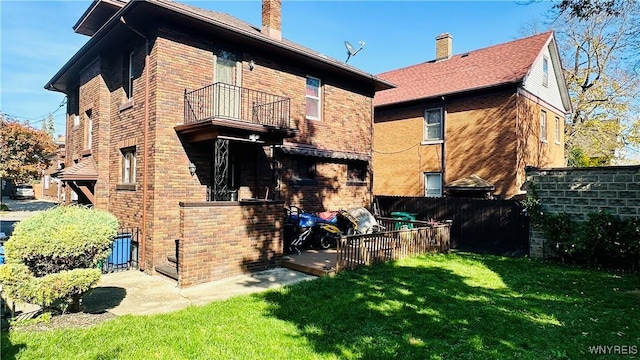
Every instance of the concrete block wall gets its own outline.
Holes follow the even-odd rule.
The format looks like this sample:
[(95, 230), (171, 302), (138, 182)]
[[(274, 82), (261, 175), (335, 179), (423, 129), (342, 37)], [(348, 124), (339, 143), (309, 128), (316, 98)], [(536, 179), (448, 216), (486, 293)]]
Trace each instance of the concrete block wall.
[[(573, 168), (558, 168), (552, 169), (528, 168), (526, 172), (528, 183), (529, 192), (534, 192), (540, 201), (544, 212), (553, 213), (567, 213), (574, 219), (578, 221), (586, 220), (589, 213), (604, 211), (622, 218), (632, 218), (640, 215), (640, 166), (621, 166), (617, 167)], [(552, 240), (544, 238), (542, 232), (532, 227), (530, 239), (530, 257), (535, 258), (544, 258), (549, 256), (553, 250)]]

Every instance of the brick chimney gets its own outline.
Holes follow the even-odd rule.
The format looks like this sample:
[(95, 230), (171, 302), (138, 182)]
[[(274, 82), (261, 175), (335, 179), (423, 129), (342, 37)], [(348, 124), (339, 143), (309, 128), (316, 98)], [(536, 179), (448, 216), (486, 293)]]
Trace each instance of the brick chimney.
[(444, 33), (436, 36), (436, 61), (439, 61), (449, 59), (452, 55), (452, 36), (448, 33)]
[(282, 16), (281, 13), (282, 4), (281, 0), (262, 0), (262, 27), (261, 32), (266, 35), (274, 39), (278, 40), (282, 40), (281, 31)]

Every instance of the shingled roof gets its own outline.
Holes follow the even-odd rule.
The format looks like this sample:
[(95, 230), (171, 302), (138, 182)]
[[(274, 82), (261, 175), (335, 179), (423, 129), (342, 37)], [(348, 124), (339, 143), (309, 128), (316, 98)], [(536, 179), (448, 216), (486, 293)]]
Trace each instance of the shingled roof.
[(486, 88), (509, 84), (514, 84), (523, 82), (535, 61), (553, 35), (552, 31), (547, 32), (501, 44), (452, 56), (448, 59), (440, 61), (431, 61), (379, 74), (378, 77), (389, 82), (396, 84), (397, 88), (377, 92), (375, 96), (375, 106), (380, 106), (422, 99), (432, 98)]
[(82, 158), (78, 163), (76, 163), (71, 166), (60, 171), (58, 178), (63, 181), (96, 181), (98, 177), (97, 168), (95, 163), (92, 157)]

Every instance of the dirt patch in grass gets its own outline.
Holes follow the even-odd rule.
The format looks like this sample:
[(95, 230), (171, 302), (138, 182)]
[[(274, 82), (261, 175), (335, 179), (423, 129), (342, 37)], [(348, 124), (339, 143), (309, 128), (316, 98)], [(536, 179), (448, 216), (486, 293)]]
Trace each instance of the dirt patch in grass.
[(97, 325), (103, 322), (118, 317), (110, 312), (104, 312), (102, 313), (76, 313), (53, 315), (49, 320), (38, 322), (28, 321), (22, 322), (18, 321), (12, 323), (11, 330), (16, 331), (45, 331), (70, 328), (85, 328)]

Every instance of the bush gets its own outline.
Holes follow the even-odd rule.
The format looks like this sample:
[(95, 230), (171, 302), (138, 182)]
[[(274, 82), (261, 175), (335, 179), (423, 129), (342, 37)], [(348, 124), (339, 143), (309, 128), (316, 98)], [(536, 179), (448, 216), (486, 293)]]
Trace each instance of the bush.
[(0, 282), (8, 296), (16, 300), (40, 305), (46, 308), (55, 308), (64, 311), (79, 311), (79, 301), (84, 293), (96, 285), (102, 272), (95, 268), (99, 260), (105, 259), (109, 253), (113, 239), (117, 234), (118, 223), (114, 216), (104, 211), (78, 206), (66, 206), (53, 208), (22, 221), (16, 225), (12, 237), (5, 243), (6, 264), (0, 267)]
[(118, 224), (116, 218), (108, 212), (80, 206), (60, 206), (40, 213), (20, 222), (16, 226), (10, 239), (5, 245), (6, 259), (7, 263), (15, 262), (24, 263), (36, 277), (71, 269), (95, 267), (98, 261), (107, 257), (109, 253), (111, 244), (117, 233)]

